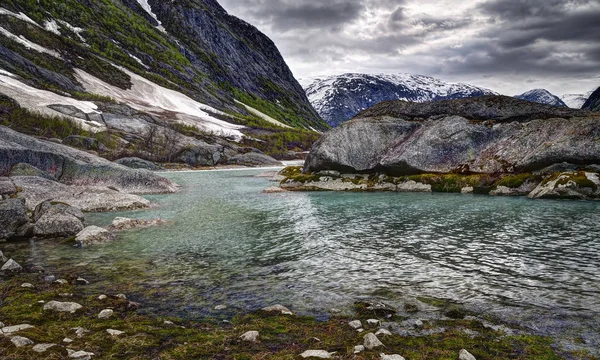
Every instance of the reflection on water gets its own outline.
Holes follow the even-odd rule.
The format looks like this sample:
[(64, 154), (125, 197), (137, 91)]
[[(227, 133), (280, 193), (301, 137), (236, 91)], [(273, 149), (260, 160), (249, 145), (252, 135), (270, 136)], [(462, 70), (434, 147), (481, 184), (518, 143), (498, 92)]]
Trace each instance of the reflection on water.
[(444, 194), (398, 194), (308, 193), (262, 194), (262, 190), (270, 185), (266, 179), (253, 177), (258, 171), (171, 173), (167, 176), (184, 186), (180, 194), (149, 196), (159, 207), (144, 212), (89, 215), (93, 224), (106, 225), (117, 215), (148, 218), (159, 216), (171, 222), (168, 226), (124, 233), (112, 244), (81, 249), (46, 243), (1, 245), (39, 262), (48, 257), (47, 266), (70, 265), (95, 274), (100, 287), (111, 281), (117, 289), (127, 285), (133, 292), (136, 286), (156, 289), (156, 297), (144, 300), (153, 306), (189, 316), (205, 315), (217, 304), (226, 304), (233, 308), (251, 310), (267, 304), (283, 303), (302, 313), (319, 314), (332, 307), (339, 307), (381, 292), (401, 298), (409, 296), (429, 296), (459, 300), (477, 308), (509, 315), (520, 321), (535, 321), (537, 327), (552, 327), (553, 317), (562, 316), (560, 327), (576, 316), (579, 323), (594, 322), (600, 313), (600, 203), (569, 201), (534, 201), (526, 199)]

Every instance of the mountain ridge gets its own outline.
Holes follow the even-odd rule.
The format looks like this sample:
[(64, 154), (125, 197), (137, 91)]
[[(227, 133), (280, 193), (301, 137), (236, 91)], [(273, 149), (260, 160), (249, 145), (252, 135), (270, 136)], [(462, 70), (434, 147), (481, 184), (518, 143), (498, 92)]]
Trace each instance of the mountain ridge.
[(532, 89), (522, 94), (514, 96), (515, 98), (532, 102), (544, 104), (561, 107), (568, 107), (559, 97), (551, 93), (545, 89)]

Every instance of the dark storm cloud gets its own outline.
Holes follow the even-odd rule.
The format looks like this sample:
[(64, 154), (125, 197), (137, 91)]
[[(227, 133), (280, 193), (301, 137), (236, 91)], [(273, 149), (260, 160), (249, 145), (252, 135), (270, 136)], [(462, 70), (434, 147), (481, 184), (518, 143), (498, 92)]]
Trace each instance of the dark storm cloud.
[(482, 85), (509, 93), (524, 92), (535, 81), (548, 83), (547, 87), (567, 91), (577, 91), (563, 88), (564, 79), (571, 78), (584, 79), (580, 86), (582, 92), (592, 89), (591, 80), (596, 81), (600, 68), (600, 0), (464, 0), (460, 2), (447, 0), (221, 0), (222, 5), (233, 14), (257, 26), (276, 42), (295, 74), (299, 77), (346, 72), (401, 72), (418, 73), (459, 81), (480, 79)]

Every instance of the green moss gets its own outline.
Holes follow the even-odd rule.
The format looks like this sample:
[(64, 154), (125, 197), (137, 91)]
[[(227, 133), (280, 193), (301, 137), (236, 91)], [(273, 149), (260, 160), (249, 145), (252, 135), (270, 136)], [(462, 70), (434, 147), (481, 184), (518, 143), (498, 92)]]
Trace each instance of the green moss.
[(441, 192), (460, 193), (463, 187), (478, 187), (485, 186), (493, 182), (493, 178), (489, 175), (478, 174), (474, 175), (450, 174), (421, 174), (419, 175), (414, 175), (405, 177), (405, 180), (411, 180), (413, 181), (431, 185), (433, 192)]
[(583, 188), (590, 188), (596, 191), (597, 186), (594, 182), (588, 179), (584, 171), (579, 172), (564, 174), (565, 176), (560, 179), (557, 183), (557, 185), (565, 185), (570, 182), (574, 182), (578, 187)]
[(280, 175), (287, 177), (296, 176), (302, 174), (302, 166), (288, 166), (279, 172)]
[(528, 181), (538, 182), (541, 181), (541, 176), (537, 175), (534, 175), (530, 173), (523, 173), (525, 174), (507, 175), (501, 178), (494, 186), (504, 186), (510, 188), (519, 188), (523, 184)]

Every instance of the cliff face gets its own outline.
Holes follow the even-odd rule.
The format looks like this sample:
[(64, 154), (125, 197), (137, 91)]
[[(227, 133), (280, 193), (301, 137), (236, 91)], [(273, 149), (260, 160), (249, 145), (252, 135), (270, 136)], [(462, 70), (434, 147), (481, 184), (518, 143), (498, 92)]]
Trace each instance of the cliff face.
[(444, 101), (420, 104), (395, 101), (383, 103), (361, 113), (351, 121), (326, 133), (314, 146), (306, 162), (305, 171), (338, 170), (343, 172), (384, 173), (397, 176), (426, 173), (516, 173), (536, 171), (557, 164), (565, 163), (583, 165), (600, 164), (600, 143), (596, 140), (600, 134), (600, 116), (591, 112), (574, 110), (533, 103), (502, 96), (488, 96), (478, 98)]
[(582, 108), (586, 110), (596, 111), (600, 111), (600, 88), (599, 88), (594, 92), (593, 92), (589, 98), (585, 103)]
[(222, 111), (247, 116), (247, 109), (235, 101), (241, 101), (292, 127), (322, 129), (328, 128), (312, 107), (273, 42), (254, 27), (239, 19), (229, 15), (215, 0), (179, 0), (173, 1), (121, 0), (109, 1), (91, 0), (37, 1), (6, 0), (0, 7), (0, 19), (3, 25), (0, 31), (0, 69), (17, 76), (26, 83), (36, 88), (73, 94), (88, 91), (78, 80), (76, 69), (84, 71), (109, 84), (124, 90), (131, 88), (131, 78), (123, 69), (133, 72), (157, 84), (182, 93), (202, 103)]

